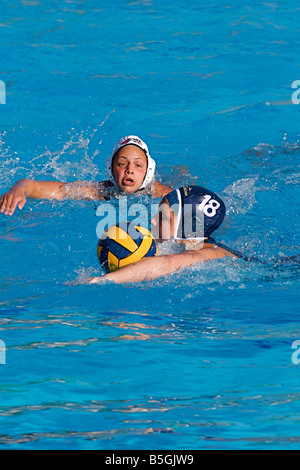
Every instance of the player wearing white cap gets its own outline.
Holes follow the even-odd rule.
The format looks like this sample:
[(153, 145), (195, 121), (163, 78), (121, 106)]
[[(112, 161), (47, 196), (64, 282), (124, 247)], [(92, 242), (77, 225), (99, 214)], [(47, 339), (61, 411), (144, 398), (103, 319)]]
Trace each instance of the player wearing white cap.
[(0, 200), (0, 212), (6, 215), (13, 215), (16, 208), (22, 209), (26, 203), (27, 198), (40, 199), (55, 199), (60, 200), (65, 198), (78, 199), (99, 200), (108, 199), (117, 193), (132, 194), (142, 191), (153, 197), (162, 197), (170, 192), (171, 188), (155, 180), (155, 161), (151, 158), (148, 147), (138, 136), (131, 135), (122, 138), (117, 142), (110, 157), (106, 160), (106, 169), (109, 180), (97, 182), (77, 181), (70, 183), (54, 181), (38, 181), (30, 179), (20, 179), (7, 193), (3, 194)]

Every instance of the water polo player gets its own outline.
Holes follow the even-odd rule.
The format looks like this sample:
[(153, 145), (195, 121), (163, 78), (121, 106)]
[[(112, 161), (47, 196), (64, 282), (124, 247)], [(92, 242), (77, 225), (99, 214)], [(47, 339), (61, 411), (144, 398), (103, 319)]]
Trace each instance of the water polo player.
[(6, 215), (13, 215), (16, 208), (23, 209), (27, 198), (42, 199), (55, 199), (60, 200), (64, 198), (78, 199), (97, 200), (109, 199), (116, 193), (123, 193), (128, 195), (143, 192), (153, 197), (163, 197), (173, 189), (155, 180), (155, 161), (151, 158), (148, 147), (139, 137), (133, 135), (122, 138), (115, 146), (111, 155), (106, 162), (106, 169), (109, 180), (98, 182), (82, 182), (78, 181), (70, 183), (51, 181), (37, 181), (29, 179), (24, 179), (20, 180), (6, 193), (0, 198), (0, 212)]
[(158, 242), (174, 239), (185, 247), (185, 251), (181, 253), (148, 257), (103, 276), (89, 278), (87, 282), (91, 284), (109, 280), (119, 283), (138, 282), (155, 279), (172, 273), (182, 268), (191, 266), (202, 262), (227, 256), (236, 257), (237, 253), (218, 244), (209, 237), (221, 224), (225, 215), (225, 206), (223, 201), (214, 193), (204, 188), (197, 186), (186, 186), (171, 192), (162, 199), (158, 213), (151, 221), (152, 229)]

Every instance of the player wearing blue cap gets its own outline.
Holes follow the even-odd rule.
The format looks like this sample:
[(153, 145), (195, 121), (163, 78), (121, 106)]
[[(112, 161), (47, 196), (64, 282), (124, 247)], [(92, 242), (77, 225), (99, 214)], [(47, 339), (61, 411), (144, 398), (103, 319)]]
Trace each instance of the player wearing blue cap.
[(238, 253), (217, 244), (210, 236), (221, 224), (225, 215), (225, 206), (223, 201), (213, 192), (198, 186), (186, 186), (171, 192), (162, 199), (158, 213), (151, 221), (152, 231), (159, 243), (173, 238), (187, 249), (181, 253), (144, 258), (139, 261), (103, 276), (88, 278), (88, 284), (98, 283), (108, 280), (118, 283), (138, 282), (155, 279), (172, 273), (182, 268), (191, 266), (208, 260), (220, 258), (227, 256), (236, 257)]
[(29, 179), (23, 179), (18, 181), (7, 193), (3, 194), (0, 200), (0, 212), (11, 216), (14, 212), (16, 208), (23, 209), (27, 198), (42, 199), (55, 199), (60, 200), (64, 198), (78, 199), (97, 200), (109, 199), (118, 193), (130, 195), (143, 191), (153, 197), (162, 197), (173, 189), (155, 180), (155, 162), (150, 155), (148, 147), (138, 136), (130, 135), (119, 140), (106, 162), (106, 168), (108, 180), (99, 182), (86, 182), (78, 181), (71, 183), (52, 181), (37, 181)]

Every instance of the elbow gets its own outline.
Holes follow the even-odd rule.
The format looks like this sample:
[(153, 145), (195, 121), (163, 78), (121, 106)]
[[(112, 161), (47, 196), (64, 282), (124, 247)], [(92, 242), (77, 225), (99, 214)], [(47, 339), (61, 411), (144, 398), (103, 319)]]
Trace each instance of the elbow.
[(33, 180), (31, 180), (28, 178), (24, 178), (19, 180), (11, 187), (11, 189), (16, 188), (22, 188), (24, 191), (30, 185), (31, 185)]
[(17, 185), (24, 185), (29, 182), (30, 182), (32, 181), (28, 178), (23, 178), (19, 180), (15, 183), (15, 187)]

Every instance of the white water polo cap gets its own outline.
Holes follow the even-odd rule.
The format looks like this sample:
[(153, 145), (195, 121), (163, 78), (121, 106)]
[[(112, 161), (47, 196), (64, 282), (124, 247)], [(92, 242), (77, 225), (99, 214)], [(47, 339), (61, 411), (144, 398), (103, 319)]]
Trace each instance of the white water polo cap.
[(147, 186), (153, 181), (155, 172), (155, 165), (156, 167), (155, 161), (151, 158), (148, 147), (145, 142), (142, 141), (139, 137), (134, 135), (129, 135), (131, 136), (126, 136), (122, 138), (118, 141), (114, 147), (111, 155), (106, 161), (106, 169), (109, 181), (111, 181), (117, 189), (119, 189), (116, 184), (113, 174), (112, 163), (113, 165), (113, 158), (116, 153), (123, 147), (130, 145), (134, 145), (138, 147), (143, 150), (147, 158), (147, 170), (142, 184), (139, 189), (139, 190), (143, 189)]

